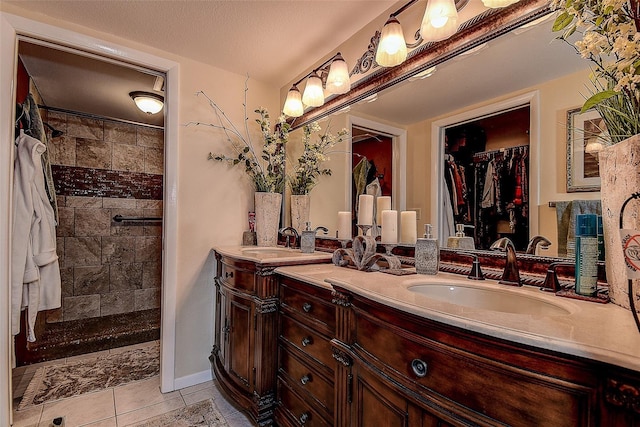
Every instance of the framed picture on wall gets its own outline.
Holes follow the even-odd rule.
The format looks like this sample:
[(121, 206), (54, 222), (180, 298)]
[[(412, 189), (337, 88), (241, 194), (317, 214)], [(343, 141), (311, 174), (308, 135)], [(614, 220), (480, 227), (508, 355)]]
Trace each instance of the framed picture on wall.
[(603, 147), (602, 138), (606, 133), (604, 122), (596, 110), (590, 109), (582, 114), (580, 108), (567, 111), (567, 192), (583, 192), (600, 191), (600, 181), (598, 161), (598, 151)]

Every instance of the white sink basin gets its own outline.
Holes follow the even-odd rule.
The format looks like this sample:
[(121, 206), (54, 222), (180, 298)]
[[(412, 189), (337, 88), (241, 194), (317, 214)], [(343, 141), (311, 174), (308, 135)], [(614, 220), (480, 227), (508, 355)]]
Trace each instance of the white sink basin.
[(560, 305), (529, 295), (521, 294), (516, 291), (509, 292), (504, 290), (467, 286), (456, 284), (427, 284), (423, 285), (415, 285), (408, 288), (409, 291), (414, 292), (432, 299), (457, 305), (491, 311), (517, 314), (547, 316), (567, 315), (571, 312)]

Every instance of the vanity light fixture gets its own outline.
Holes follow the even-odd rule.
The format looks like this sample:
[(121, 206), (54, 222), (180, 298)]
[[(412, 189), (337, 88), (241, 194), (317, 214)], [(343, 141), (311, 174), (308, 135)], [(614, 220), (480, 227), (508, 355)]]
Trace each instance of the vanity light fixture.
[[(318, 107), (323, 105), (325, 100), (325, 93), (328, 95), (347, 93), (351, 87), (349, 70), (346, 62), (339, 51), (332, 57), (293, 84), (287, 95), (283, 109), (283, 113), (290, 117), (299, 117), (303, 115), (305, 107)], [(307, 80), (305, 88), (301, 96), (298, 86), (305, 79)]]
[[(408, 48), (415, 48), (423, 42), (432, 42), (439, 41), (449, 38), (457, 31), (458, 11), (468, 4), (469, 0), (428, 0), (419, 33), (416, 37), (416, 43), (406, 44), (403, 31), (397, 16), (419, 0), (411, 0), (392, 14), (383, 27), (379, 35), (375, 56), (375, 60), (378, 65), (385, 67), (391, 67), (399, 65), (405, 61), (408, 55)], [(501, 0), (505, 2), (514, 0)]]
[(343, 94), (348, 92), (351, 86), (349, 72), (347, 64), (339, 52), (334, 58), (331, 63), (326, 83), (326, 89), (329, 94)]
[(454, 0), (429, 0), (421, 25), (420, 34), (425, 41), (432, 41), (432, 42), (444, 40), (456, 33), (458, 26), (457, 27), (458, 14)]
[(402, 27), (395, 15), (391, 15), (385, 24), (382, 30), (378, 47), (376, 51), (375, 59), (378, 65), (385, 67), (391, 67), (399, 65), (406, 60), (408, 52), (406, 43)]
[(309, 106), (314, 107), (318, 107), (324, 105), (324, 91), (322, 83), (322, 80), (315, 70), (308, 78), (306, 84), (302, 97), (303, 104)]
[(501, 8), (515, 3), (519, 1), (520, 0), (482, 0), (482, 2), (486, 8)]
[(303, 115), (304, 111), (304, 107), (302, 101), (302, 96), (299, 90), (295, 84), (288, 92), (287, 97), (284, 104), (283, 111), (284, 114), (291, 117), (299, 117)]
[(142, 111), (150, 115), (155, 114), (161, 111), (164, 104), (164, 100), (163, 96), (154, 93), (139, 91), (129, 92), (129, 95), (133, 100), (138, 108)]

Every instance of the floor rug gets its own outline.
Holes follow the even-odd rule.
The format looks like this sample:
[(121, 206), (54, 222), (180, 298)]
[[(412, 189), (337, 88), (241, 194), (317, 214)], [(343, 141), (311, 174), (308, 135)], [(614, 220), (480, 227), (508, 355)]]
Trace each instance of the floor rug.
[(100, 356), (94, 359), (84, 360), (63, 365), (44, 366), (37, 369), (19, 405), (18, 410), (24, 409), (30, 406), (92, 392), (152, 377), (159, 374), (159, 344), (157, 343), (148, 346), (117, 353)]
[(136, 427), (193, 427), (197, 426), (208, 427), (228, 427), (228, 424), (219, 411), (213, 400), (208, 399), (155, 417), (140, 423), (133, 425)]

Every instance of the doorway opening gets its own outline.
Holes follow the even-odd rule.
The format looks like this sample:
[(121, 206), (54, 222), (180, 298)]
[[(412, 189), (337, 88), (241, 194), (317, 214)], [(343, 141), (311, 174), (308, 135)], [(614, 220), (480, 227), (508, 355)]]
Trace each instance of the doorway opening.
[(446, 229), (450, 236), (454, 234), (455, 227), (462, 224), (466, 234), (473, 237), (476, 249), (489, 249), (492, 243), (502, 237), (508, 237), (514, 244), (517, 250), (525, 250), (529, 240), (529, 141), (530, 109), (528, 104), (445, 128), (445, 146), (444, 179), (446, 187), (444, 210)]
[[(164, 154), (164, 114), (157, 115), (150, 120), (136, 112), (120, 112), (114, 94), (133, 106), (128, 93), (144, 84), (153, 87), (165, 74), (19, 36), (17, 105), (28, 101), (35, 106), (43, 122), (48, 166), (55, 195), (52, 203), (57, 214), (56, 249), (59, 258), (62, 299), (61, 308), (40, 312), (37, 317), (34, 342), (27, 342), (23, 326), (15, 341), (16, 361), (18, 366), (160, 339), (161, 316)], [(83, 98), (95, 101), (83, 105)]]

